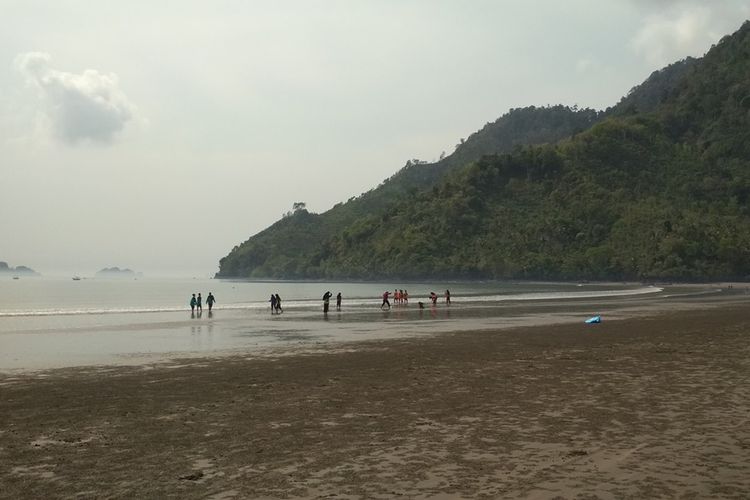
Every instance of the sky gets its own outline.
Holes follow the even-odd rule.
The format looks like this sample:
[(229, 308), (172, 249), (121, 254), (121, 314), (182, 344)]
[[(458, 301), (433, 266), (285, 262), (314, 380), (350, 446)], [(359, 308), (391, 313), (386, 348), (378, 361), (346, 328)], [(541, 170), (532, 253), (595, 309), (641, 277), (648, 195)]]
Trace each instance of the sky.
[(220, 259), (236, 245), (275, 222), (299, 200), (318, 213), (376, 186), (413, 158), (431, 161), (513, 107), (562, 104), (603, 109), (612, 105), (655, 70), (687, 56), (701, 56), (723, 36), (734, 32), (750, 14), (750, 0), (469, 0), (146, 1), (0, 0), (0, 261), (29, 266), (46, 275), (70, 273), (88, 277), (103, 267), (124, 266), (148, 275), (212, 277)]

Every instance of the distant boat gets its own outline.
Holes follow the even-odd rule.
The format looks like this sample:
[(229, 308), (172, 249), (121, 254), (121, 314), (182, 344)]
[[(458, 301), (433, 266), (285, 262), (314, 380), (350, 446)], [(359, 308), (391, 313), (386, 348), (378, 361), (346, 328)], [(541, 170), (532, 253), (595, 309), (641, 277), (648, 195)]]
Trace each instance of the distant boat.
[(82, 279), (78, 276), (74, 276), (72, 279), (75, 281), (81, 280)]
[(21, 279), (17, 276), (13, 276), (13, 278), (11, 279), (16, 280)]

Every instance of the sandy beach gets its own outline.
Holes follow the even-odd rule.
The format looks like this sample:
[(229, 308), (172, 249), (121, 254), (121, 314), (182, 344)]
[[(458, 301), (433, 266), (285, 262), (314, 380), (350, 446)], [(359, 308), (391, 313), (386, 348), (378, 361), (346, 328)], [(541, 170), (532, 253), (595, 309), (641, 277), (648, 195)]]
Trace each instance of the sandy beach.
[(324, 352), (258, 357), (230, 356), (147, 365), (76, 368), (0, 376), (0, 498), (518, 498), (747, 498), (750, 494), (750, 317), (745, 301), (587, 325), (571, 323), (344, 344)]

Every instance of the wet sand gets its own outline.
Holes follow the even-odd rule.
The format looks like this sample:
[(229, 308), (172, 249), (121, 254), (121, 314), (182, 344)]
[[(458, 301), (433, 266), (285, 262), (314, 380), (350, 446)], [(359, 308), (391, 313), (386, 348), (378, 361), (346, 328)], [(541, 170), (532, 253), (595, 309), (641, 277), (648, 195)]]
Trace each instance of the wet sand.
[[(478, 301), (468, 297), (457, 297), (449, 308), (443, 302), (420, 310), (415, 303), (381, 311), (378, 301), (345, 306), (343, 310), (323, 315), (319, 305), (300, 307), (288, 306), (283, 315), (270, 315), (266, 309), (218, 309), (214, 313), (190, 315), (189, 311), (163, 311), (144, 313), (83, 314), (0, 317), (0, 373), (21, 373), (38, 370), (100, 365), (145, 365), (180, 359), (244, 355), (261, 356), (269, 352), (336, 349), (343, 343), (425, 336), (452, 332), (492, 330), (566, 323), (579, 323), (586, 317), (603, 314), (607, 321), (655, 314), (668, 310), (687, 310), (750, 302), (750, 288), (725, 284), (649, 287), (612, 284), (606, 288), (625, 295), (600, 295), (602, 284), (572, 292), (568, 284), (567, 297)], [(576, 298), (571, 293), (583, 294)]]
[(343, 344), (332, 351), (261, 358), (236, 356), (144, 366), (69, 369), (22, 375), (0, 375), (0, 498), (583, 498), (747, 498), (750, 494), (750, 313), (746, 303), (735, 304), (606, 322), (599, 325), (564, 324)]

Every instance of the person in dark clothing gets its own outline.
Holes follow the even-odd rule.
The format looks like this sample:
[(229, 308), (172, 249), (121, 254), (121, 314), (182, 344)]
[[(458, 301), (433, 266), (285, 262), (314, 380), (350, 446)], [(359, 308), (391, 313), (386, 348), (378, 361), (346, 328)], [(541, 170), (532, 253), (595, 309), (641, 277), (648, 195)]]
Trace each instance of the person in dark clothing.
[(341, 310), (342, 295), (341, 292), (339, 292), (336, 297), (336, 304), (337, 310)]
[(212, 292), (209, 292), (209, 294), (206, 299), (206, 302), (208, 306), (209, 312), (211, 312), (212, 308), (213, 305), (216, 301), (215, 297), (212, 294)]
[(329, 301), (332, 294), (329, 290), (323, 296), (323, 313), (327, 313), (329, 309)]
[(190, 301), (191, 311), (192, 312), (194, 312), (197, 304), (197, 300), (195, 294), (192, 294), (192, 297)]
[(391, 305), (388, 299), (389, 299), (390, 292), (389, 291), (385, 291), (383, 294), (382, 299), (383, 297), (383, 301), (381, 305), (381, 309), (385, 306), (387, 305), (389, 310), (391, 307)]
[(271, 312), (273, 315), (276, 310), (276, 296), (273, 294), (271, 294), (270, 298)]
[(196, 309), (200, 312), (202, 312), (202, 298), (200, 293), (198, 293), (197, 298)]
[(283, 312), (283, 310), (281, 306), (281, 298), (278, 293), (276, 295), (275, 293), (276, 305), (276, 310), (278, 314), (284, 313)]
[(446, 305), (450, 305), (451, 304), (451, 300), (450, 291), (446, 289), (445, 294)]

